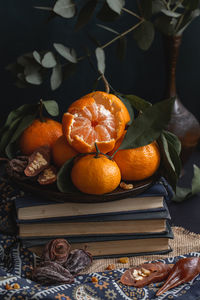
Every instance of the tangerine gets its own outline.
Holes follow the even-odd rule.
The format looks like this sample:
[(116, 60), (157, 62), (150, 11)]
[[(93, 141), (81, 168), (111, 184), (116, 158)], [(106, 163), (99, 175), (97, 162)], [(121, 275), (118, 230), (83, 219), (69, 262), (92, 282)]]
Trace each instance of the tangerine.
[(47, 145), (51, 147), (58, 138), (62, 135), (63, 135), (62, 131), (62, 127), (61, 123), (58, 122), (48, 118), (45, 118), (44, 121), (40, 121), (39, 119), (35, 119), (31, 125), (27, 128), (25, 129), (20, 138), (19, 143), (21, 151), (24, 155), (29, 155), (35, 151), (38, 148), (42, 146)]
[(157, 170), (160, 164), (160, 153), (159, 148), (156, 142), (154, 140), (154, 142), (145, 146), (140, 147), (132, 149), (119, 150), (114, 156), (114, 159), (120, 169), (122, 178), (123, 180), (134, 181), (142, 180), (147, 178), (153, 175)]
[(89, 154), (82, 157), (77, 160), (74, 165), (71, 172), (71, 178), (73, 183), (78, 189), (84, 193), (91, 194), (103, 194), (111, 192), (117, 188), (120, 183), (121, 179), (121, 175), (120, 170), (115, 161), (112, 160), (102, 154), (95, 155), (93, 154)]
[(52, 152), (53, 160), (55, 164), (57, 167), (61, 167), (67, 160), (73, 157), (78, 154), (69, 144), (67, 141), (66, 137), (63, 135), (59, 137), (53, 145), (52, 148)]
[(67, 112), (63, 116), (62, 125), (63, 123), (63, 132), (71, 146), (81, 153), (95, 152), (95, 142), (101, 152), (106, 153), (113, 149), (117, 140), (122, 136), (126, 125), (130, 118), (127, 108), (120, 99), (113, 95), (102, 92), (94, 92), (72, 103)]

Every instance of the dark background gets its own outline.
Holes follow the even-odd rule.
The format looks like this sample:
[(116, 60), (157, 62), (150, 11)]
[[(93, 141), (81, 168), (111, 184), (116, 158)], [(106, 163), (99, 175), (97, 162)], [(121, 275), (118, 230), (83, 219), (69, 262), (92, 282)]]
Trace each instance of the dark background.
[[(58, 17), (47, 23), (48, 12), (40, 11), (33, 8), (34, 5), (47, 6), (50, 2), (53, 6), (54, 1), (30, 0), (7, 0), (5, 1), (0, 1), (1, 43), (0, 51), (1, 63), (0, 74), (1, 84), (1, 108), (0, 113), (1, 121), (5, 119), (9, 111), (25, 103), (37, 102), (42, 97), (44, 100), (51, 99), (57, 100), (61, 109), (61, 113), (67, 110), (70, 103), (85, 94), (91, 91), (93, 83), (97, 77), (97, 75), (86, 60), (78, 64), (78, 72), (69, 79), (65, 81), (59, 89), (54, 92), (51, 91), (49, 81), (45, 82), (42, 86), (36, 86), (26, 89), (20, 89), (14, 86), (14, 81), (10, 73), (5, 70), (5, 66), (15, 61), (18, 56), (27, 52), (52, 49), (53, 42), (66, 44), (64, 45), (75, 48), (77, 53), (78, 57), (84, 55), (84, 46), (95, 49), (93, 44), (87, 37), (88, 30), (103, 44), (112, 39), (114, 35), (96, 26), (94, 17), (87, 26), (79, 32), (74, 33), (73, 29), (75, 20), (69, 20)], [(163, 99), (166, 86), (166, 80), (165, 59), (163, 51), (163, 43), (162, 38), (158, 32), (152, 46), (148, 51), (143, 51), (138, 48), (130, 33), (128, 36), (128, 45), (125, 59), (122, 63), (116, 56), (116, 43), (106, 48), (106, 76), (113, 87), (118, 91), (125, 93), (131, 93), (140, 96), (153, 103)], [(179, 57), (177, 69), (177, 88), (179, 96), (186, 107), (200, 120), (200, 107), (199, 103), (200, 97), (200, 16), (187, 28), (184, 34)], [(129, 28), (137, 19), (124, 13), (122, 17), (113, 25), (112, 23), (105, 23), (103, 24), (116, 29), (117, 31), (122, 32)], [(130, 9), (134, 10), (135, 1), (126, 1), (126, 7)], [(98, 89), (104, 89), (101, 84)], [(96, 64), (95, 57), (93, 57), (94, 64)], [(97, 23), (103, 23), (98, 20)]]

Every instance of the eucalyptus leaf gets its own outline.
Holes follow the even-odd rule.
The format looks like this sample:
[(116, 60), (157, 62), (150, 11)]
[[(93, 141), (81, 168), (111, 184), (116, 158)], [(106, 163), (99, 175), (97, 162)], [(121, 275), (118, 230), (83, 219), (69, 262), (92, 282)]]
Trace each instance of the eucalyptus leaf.
[(96, 24), (97, 26), (104, 29), (117, 35), (120, 33), (115, 30), (107, 26), (105, 26), (101, 24)]
[(170, 10), (165, 9), (161, 9), (161, 12), (167, 16), (175, 18), (178, 18), (182, 15), (180, 13), (174, 12)]
[(192, 195), (199, 193), (200, 193), (200, 168), (196, 165), (194, 163), (193, 167), (194, 171), (194, 175), (192, 181)]
[(34, 6), (35, 9), (43, 10), (48, 11), (52, 11), (52, 7), (48, 7), (38, 6)]
[(152, 23), (149, 21), (144, 21), (141, 25), (134, 30), (133, 35), (134, 39), (136, 40), (137, 44), (138, 45), (140, 49), (145, 50), (149, 49), (154, 39), (155, 33), (154, 27)]
[(41, 62), (41, 63), (43, 66), (43, 67), (47, 68), (51, 68), (55, 67), (57, 63), (54, 55), (51, 51), (50, 51), (46, 53), (43, 58)]
[(176, 188), (176, 192), (173, 197), (172, 200), (176, 202), (182, 202), (182, 201), (187, 199), (191, 197), (192, 196), (191, 193), (191, 189), (189, 188), (185, 188), (177, 186)]
[(92, 16), (93, 13), (95, 9), (97, 4), (97, 0), (89, 0), (82, 8), (79, 13), (75, 27), (76, 32), (77, 31), (81, 29), (84, 25), (86, 25)]
[(156, 14), (161, 12), (162, 9), (166, 8), (166, 7), (163, 1), (161, 0), (153, 0), (152, 3), (152, 14)]
[(160, 16), (155, 19), (155, 25), (160, 32), (166, 35), (173, 36), (176, 32), (177, 19), (176, 18), (172, 18), (165, 15), (161, 16)]
[(26, 81), (31, 84), (38, 85), (42, 84), (43, 80), (41, 73), (37, 71), (35, 71), (35, 72), (25, 76)]
[(152, 106), (153, 105), (149, 102), (135, 95), (125, 95), (121, 94), (123, 98), (127, 99), (135, 109), (139, 111), (143, 111), (147, 108)]
[(99, 47), (95, 49), (95, 51), (97, 62), (98, 71), (102, 74), (104, 74), (105, 70), (105, 54), (103, 49)]
[(127, 39), (124, 35), (124, 37), (120, 37), (122, 38), (118, 39), (117, 46), (116, 51), (117, 49), (117, 55), (120, 60), (123, 61), (125, 57), (127, 48)]
[(71, 180), (71, 170), (73, 166), (74, 159), (72, 158), (65, 162), (65, 163), (60, 169), (57, 175), (57, 186), (59, 191), (65, 193), (77, 192), (77, 190), (74, 186)]
[(0, 153), (2, 153), (6, 150), (5, 149), (9, 142), (17, 127), (20, 122), (21, 119), (19, 117), (15, 119), (8, 125), (10, 126), (7, 126), (7, 130), (6, 130), (1, 134), (0, 147)]
[(36, 117), (36, 114), (30, 114), (32, 115), (27, 115), (22, 118), (18, 125), (16, 130), (5, 149), (5, 152), (8, 158), (11, 159), (15, 156), (17, 150), (17, 146), (16, 143), (18, 139), (26, 128), (33, 122)]
[(101, 9), (97, 15), (97, 18), (102, 21), (105, 22), (111, 22), (116, 21), (119, 17), (120, 15), (112, 10), (108, 5), (106, 1), (105, 0), (104, 4)]
[(74, 17), (74, 16), (76, 12), (76, 7), (74, 1), (70, 0), (57, 0), (53, 8), (53, 11), (57, 14), (65, 18), (70, 18)]
[(125, 0), (106, 0), (106, 1), (108, 5), (111, 9), (112, 10), (118, 14), (120, 14), (122, 10), (122, 8), (123, 8), (125, 4)]
[(53, 100), (45, 100), (47, 101), (42, 101), (43, 104), (45, 108), (49, 115), (53, 116), (54, 117), (58, 116), (59, 114), (59, 108), (57, 102)]
[(74, 49), (71, 49), (67, 47), (62, 44), (56, 43), (54, 43), (54, 47), (57, 51), (59, 54), (72, 63), (77, 63), (76, 53)]
[(33, 55), (34, 59), (40, 64), (41, 64), (41, 56), (39, 52), (35, 51), (34, 50)]
[(117, 97), (123, 102), (126, 107), (128, 111), (130, 116), (130, 120), (128, 124), (126, 125), (131, 125), (133, 121), (134, 117), (134, 112), (132, 106), (128, 100), (122, 96), (120, 95), (122, 94), (117, 94)]
[(60, 64), (58, 64), (53, 68), (51, 78), (50, 77), (51, 88), (53, 90), (55, 90), (61, 85), (63, 77), (62, 76), (62, 68)]
[(168, 131), (164, 130), (163, 133), (168, 142), (170, 142), (174, 147), (174, 148), (178, 155), (180, 155), (181, 151), (181, 143), (177, 136), (174, 134)]
[(158, 139), (161, 134), (162, 130), (166, 127), (169, 122), (174, 102), (174, 99), (171, 98), (160, 102), (155, 104), (150, 107), (146, 108), (143, 113), (139, 115), (129, 127), (121, 145), (120, 145), (119, 149), (124, 149), (135, 148), (139, 147), (144, 146)]

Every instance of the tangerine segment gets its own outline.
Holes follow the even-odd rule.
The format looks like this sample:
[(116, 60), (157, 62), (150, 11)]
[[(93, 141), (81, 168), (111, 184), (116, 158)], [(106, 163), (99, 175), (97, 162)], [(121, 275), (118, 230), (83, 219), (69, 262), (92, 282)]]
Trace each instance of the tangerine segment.
[(72, 169), (71, 174), (71, 178), (73, 183), (78, 189), (84, 193), (91, 194), (103, 194), (111, 192), (116, 189), (119, 184), (121, 180), (121, 175), (120, 170), (115, 161), (111, 160), (104, 155), (100, 155), (96, 157), (92, 154), (84, 156), (76, 161)]
[(38, 148), (45, 145), (52, 147), (56, 140), (63, 134), (62, 131), (62, 127), (61, 123), (58, 122), (51, 119), (45, 118), (44, 122), (40, 121), (39, 119), (35, 119), (31, 125), (26, 129), (25, 129), (20, 138), (19, 143), (21, 152), (25, 155), (29, 155), (35, 151)]
[(133, 149), (130, 149), (120, 150), (115, 154), (114, 159), (119, 167), (121, 172), (122, 178), (123, 180), (134, 181), (142, 180), (147, 178), (153, 175), (157, 170), (160, 164), (160, 152), (158, 146), (156, 142), (151, 143), (151, 144)]
[(126, 107), (122, 101), (119, 98), (112, 94), (109, 94), (105, 92), (100, 91), (96, 91), (84, 96), (87, 97), (92, 97), (97, 101), (105, 101), (114, 103), (116, 106), (120, 106), (122, 111), (123, 117), (126, 125), (130, 120), (130, 116), (128, 111)]
[(107, 99), (96, 99), (96, 100), (92, 97), (85, 97), (76, 101), (69, 107), (68, 112), (64, 114), (62, 122), (63, 126), (63, 132), (67, 139), (70, 144), (79, 152), (91, 152), (95, 151), (95, 143), (97, 144), (101, 152), (106, 153), (112, 150), (115, 145), (115, 141), (119, 139), (122, 135), (125, 127), (124, 117), (123, 116), (121, 107), (114, 102)]

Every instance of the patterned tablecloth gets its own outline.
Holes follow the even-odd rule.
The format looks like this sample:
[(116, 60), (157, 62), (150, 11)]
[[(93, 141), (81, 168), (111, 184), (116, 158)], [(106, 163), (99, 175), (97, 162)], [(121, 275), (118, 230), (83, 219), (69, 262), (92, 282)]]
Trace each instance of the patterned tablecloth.
[[(0, 234), (0, 299), (10, 300), (25, 299), (36, 299), (81, 300), (98, 300), (103, 299), (110, 300), (133, 299), (182, 299), (187, 300), (200, 299), (200, 275), (190, 282), (173, 289), (159, 297), (155, 296), (156, 292), (163, 283), (152, 284), (143, 288), (128, 287), (121, 284), (119, 280), (125, 269), (122, 268), (110, 271), (97, 272), (95, 271), (77, 276), (74, 283), (54, 286), (43, 286), (31, 280), (31, 270), (37, 263), (38, 257), (27, 249), (22, 248), (16, 236), (16, 228), (13, 216), (14, 210), (13, 200), (20, 194), (15, 190), (2, 179), (0, 180), (0, 232), (3, 234)], [(195, 256), (200, 256), (200, 252), (192, 252), (185, 255), (181, 255), (174, 257), (163, 258), (158, 260), (167, 263), (175, 263), (180, 257)], [(6, 284), (13, 286), (16, 282), (19, 285), (17, 289), (6, 290)], [(99, 280), (96, 282), (92, 282), (92, 277), (96, 277)], [(198, 242), (196, 248), (198, 248)]]

